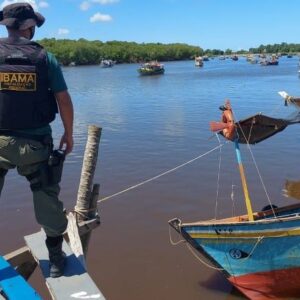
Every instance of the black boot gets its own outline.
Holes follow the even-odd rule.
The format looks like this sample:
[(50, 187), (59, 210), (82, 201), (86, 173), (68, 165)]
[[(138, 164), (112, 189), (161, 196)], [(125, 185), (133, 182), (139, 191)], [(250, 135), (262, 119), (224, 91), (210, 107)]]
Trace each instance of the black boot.
[(47, 236), (46, 241), (46, 245), (48, 249), (49, 253), (49, 261), (50, 273), (50, 277), (54, 278), (62, 276), (64, 272), (65, 260), (66, 255), (65, 254), (62, 250), (63, 237), (61, 236), (55, 237), (51, 237)]

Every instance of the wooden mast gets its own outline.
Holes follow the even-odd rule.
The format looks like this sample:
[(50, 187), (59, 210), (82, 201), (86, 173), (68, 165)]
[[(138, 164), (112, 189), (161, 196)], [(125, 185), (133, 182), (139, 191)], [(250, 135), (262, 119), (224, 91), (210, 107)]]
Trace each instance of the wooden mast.
[(210, 122), (210, 127), (213, 132), (218, 132), (222, 131), (224, 137), (229, 140), (234, 142), (235, 149), (239, 170), (242, 183), (242, 186), (246, 205), (249, 222), (254, 220), (252, 206), (249, 194), (248, 189), (245, 173), (242, 161), (242, 159), (237, 136), (236, 127), (234, 120), (234, 116), (232, 110), (231, 105), (229, 100), (226, 100), (225, 105), (219, 108), (223, 111), (222, 118), (222, 122)]
[(235, 147), (236, 154), (239, 170), (242, 183), (243, 191), (244, 194), (247, 211), (249, 221), (254, 221), (253, 213), (250, 196), (249, 195), (247, 183), (243, 165), (242, 161), (241, 154), (239, 146), (238, 139), (235, 139), (234, 143)]

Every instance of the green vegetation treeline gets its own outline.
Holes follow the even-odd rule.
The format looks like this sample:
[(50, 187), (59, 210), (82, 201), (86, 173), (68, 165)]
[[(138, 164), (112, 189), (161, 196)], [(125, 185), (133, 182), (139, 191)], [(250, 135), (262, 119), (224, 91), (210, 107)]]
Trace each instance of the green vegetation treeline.
[(74, 40), (70, 40), (66, 39), (62, 40), (57, 40), (53, 38), (40, 40), (39, 43), (55, 55), (60, 63), (64, 65), (68, 65), (72, 62), (78, 65), (99, 64), (102, 59), (110, 59), (120, 63), (143, 62), (154, 60), (166, 61), (191, 59), (196, 55), (202, 55), (203, 51), (200, 47), (192, 46), (185, 44), (175, 43), (177, 44), (164, 44), (156, 43), (138, 44), (134, 42), (129, 42), (111, 41), (104, 43), (100, 41), (88, 41), (84, 39)]
[[(39, 41), (47, 50), (53, 53), (61, 64), (66, 65), (73, 63), (80, 65), (99, 64), (102, 59), (110, 59), (120, 63), (145, 62), (153, 60), (164, 61), (169, 61), (193, 59), (195, 56), (204, 55), (212, 56), (221, 55), (229, 55), (234, 52), (229, 48), (224, 51), (216, 49), (210, 50), (211, 49), (204, 50), (200, 47), (179, 43), (168, 44), (154, 43), (144, 43), (140, 44), (133, 42), (110, 41), (105, 43), (100, 41), (90, 41), (83, 39), (76, 40), (62, 39), (57, 40), (52, 38), (50, 39), (43, 39)], [(271, 45), (261, 45), (257, 48), (251, 48), (248, 50), (241, 50), (234, 53), (238, 54), (257, 53), (300, 53), (300, 44), (292, 44), (282, 43)]]

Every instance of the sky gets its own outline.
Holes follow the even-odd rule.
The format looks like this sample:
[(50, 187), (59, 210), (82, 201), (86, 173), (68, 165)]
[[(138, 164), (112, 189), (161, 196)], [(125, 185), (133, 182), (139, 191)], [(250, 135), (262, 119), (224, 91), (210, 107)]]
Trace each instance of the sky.
[[(1, 2), (0, 10), (6, 5), (15, 2), (28, 2), (47, 19), (44, 25), (36, 30), (35, 39), (49, 38), (64, 39), (75, 39), (100, 40), (104, 42), (113, 40), (143, 43), (185, 43), (206, 49), (235, 50), (247, 50), (252, 47), (257, 47), (261, 45), (280, 43), (300, 43), (300, 0), (213, 0), (24, 0), (6, 0)], [(6, 30), (4, 26), (0, 26), (0, 37), (6, 36)]]

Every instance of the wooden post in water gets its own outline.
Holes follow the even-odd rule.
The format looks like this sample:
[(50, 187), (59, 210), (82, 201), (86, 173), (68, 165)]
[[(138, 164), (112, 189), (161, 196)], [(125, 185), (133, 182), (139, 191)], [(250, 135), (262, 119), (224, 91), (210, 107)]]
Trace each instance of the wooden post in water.
[[(90, 219), (95, 218), (97, 214), (97, 201), (99, 193), (99, 184), (95, 184), (93, 187), (93, 182), (94, 174), (98, 157), (98, 150), (101, 136), (102, 128), (98, 127), (94, 125), (88, 126), (88, 137), (85, 150), (81, 175), (75, 210), (78, 214), (78, 221), (86, 221)], [(88, 244), (91, 232), (81, 236), (81, 240), (84, 254), (86, 257), (88, 246)]]

